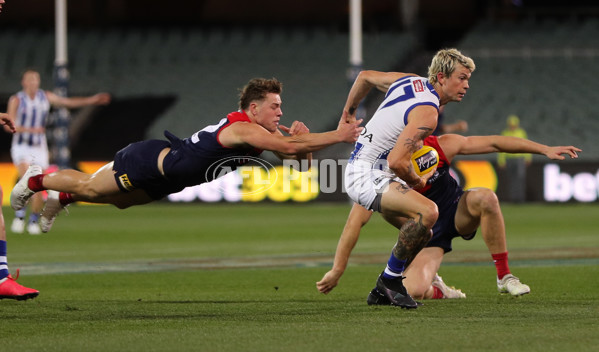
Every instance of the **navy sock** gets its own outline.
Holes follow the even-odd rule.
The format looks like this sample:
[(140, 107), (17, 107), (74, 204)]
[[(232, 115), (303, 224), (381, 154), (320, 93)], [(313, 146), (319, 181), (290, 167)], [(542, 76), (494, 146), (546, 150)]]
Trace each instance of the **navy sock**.
[(9, 274), (7, 260), (7, 242), (2, 240), (0, 240), (0, 280), (6, 278)]
[(26, 208), (25, 208), (15, 211), (15, 217), (17, 218), (24, 219), (26, 215)]
[(394, 279), (401, 276), (405, 268), (406, 260), (401, 260), (395, 257), (392, 253), (389, 259), (386, 267), (383, 273), (383, 277), (389, 279)]
[(29, 223), (37, 223), (39, 219), (40, 214), (38, 213), (31, 213), (29, 217)]

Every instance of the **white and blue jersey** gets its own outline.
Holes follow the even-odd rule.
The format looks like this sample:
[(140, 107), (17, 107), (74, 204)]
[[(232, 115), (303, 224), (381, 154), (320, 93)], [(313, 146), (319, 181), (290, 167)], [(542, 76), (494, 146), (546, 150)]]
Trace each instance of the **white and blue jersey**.
[(409, 113), (417, 106), (429, 105), (439, 109), (439, 96), (427, 79), (416, 76), (409, 76), (398, 80), (391, 85), (387, 92), (383, 101), (364, 129), (357, 141), (355, 149), (350, 159), (364, 161), (369, 163), (376, 164), (381, 160), (386, 160), (387, 156), (397, 142), (398, 137), (406, 126)]
[(408, 122), (408, 115), (416, 107), (426, 105), (432, 106), (439, 110), (440, 97), (426, 78), (415, 76), (407, 76), (396, 81), (390, 86), (383, 101), (362, 132), (351, 155), (345, 176), (345, 183), (348, 194), (354, 201), (363, 206), (370, 209), (377, 194), (381, 194), (391, 180), (400, 181), (388, 167), (387, 156), (394, 147), (399, 136)]
[[(44, 91), (39, 89), (32, 100), (23, 90), (15, 95), (19, 101), (15, 123), (17, 127), (32, 128), (45, 128), (46, 122), (50, 109), (50, 104)], [(31, 146), (46, 143), (45, 133), (18, 132), (13, 135), (13, 144), (26, 144)]]
[[(23, 163), (40, 165), (44, 169), (48, 167), (48, 150), (46, 136), (44, 130), (51, 106), (46, 94), (43, 90), (38, 90), (32, 98), (23, 91), (17, 92), (16, 97), (19, 102), (15, 119), (15, 124), (18, 130), (22, 128), (27, 130), (15, 133), (12, 138), (11, 155), (14, 164), (18, 164)], [(42, 132), (31, 132), (31, 129), (37, 129)]]

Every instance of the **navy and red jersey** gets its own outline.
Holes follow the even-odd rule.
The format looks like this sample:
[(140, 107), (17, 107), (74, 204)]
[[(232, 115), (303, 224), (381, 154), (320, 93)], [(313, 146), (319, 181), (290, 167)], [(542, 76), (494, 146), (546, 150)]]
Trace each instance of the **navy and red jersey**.
[(221, 131), (234, 123), (241, 122), (252, 122), (244, 111), (230, 113), (217, 124), (208, 126), (195, 133), (190, 137), (181, 140), (166, 130), (165, 135), (171, 143), (171, 150), (165, 158), (163, 164), (164, 173), (170, 183), (174, 183), (183, 186), (191, 186), (211, 181), (229, 172), (246, 163), (252, 158), (260, 155), (263, 151), (252, 147), (246, 148), (231, 148), (222, 145), (219, 140), (219, 135)]
[(437, 136), (433, 136), (431, 135), (424, 139), (424, 144), (432, 147), (436, 149), (439, 156), (439, 163), (435, 175), (430, 179), (428, 184), (418, 191), (436, 203), (440, 209), (445, 205), (449, 205), (459, 200), (460, 196), (462, 195), (463, 191), (459, 184), (450, 174), (450, 163), (444, 153), (438, 142)]
[(429, 199), (435, 202), (439, 211), (439, 216), (437, 221), (432, 227), (433, 236), (425, 247), (440, 247), (446, 253), (452, 250), (452, 239), (461, 236), (468, 241), (475, 236), (476, 231), (470, 234), (464, 235), (460, 235), (455, 228), (455, 217), (459, 201), (464, 192), (462, 188), (454, 178), (450, 175), (450, 163), (439, 144), (436, 136), (429, 136), (424, 140), (424, 144), (431, 146), (436, 149), (439, 155), (439, 163), (435, 175), (429, 179), (429, 184), (418, 191)]

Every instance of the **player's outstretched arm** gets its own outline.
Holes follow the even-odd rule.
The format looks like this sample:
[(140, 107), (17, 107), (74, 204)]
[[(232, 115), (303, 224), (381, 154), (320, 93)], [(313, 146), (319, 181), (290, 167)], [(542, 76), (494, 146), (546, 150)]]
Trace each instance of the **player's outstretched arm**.
[(555, 160), (564, 160), (566, 154), (573, 158), (577, 158), (582, 149), (572, 146), (549, 146), (526, 139), (516, 137), (495, 135), (489, 136), (475, 136), (465, 137), (457, 135), (444, 135), (439, 137), (440, 144), (444, 138), (454, 141), (451, 143), (443, 143), (448, 145), (459, 146), (458, 154), (480, 154), (497, 152), (514, 153), (530, 153), (544, 155), (550, 159)]
[(48, 91), (47, 90), (46, 94), (51, 105), (69, 108), (77, 108), (85, 106), (94, 105), (105, 105), (111, 102), (111, 98), (110, 94), (106, 93), (98, 93), (94, 95), (86, 97), (63, 97)]
[(358, 126), (362, 120), (351, 123), (340, 123), (337, 130), (321, 133), (309, 133), (286, 136), (271, 133), (258, 124), (250, 123), (235, 123), (227, 128), (222, 130), (219, 136), (220, 143), (224, 146), (233, 148), (244, 146), (251, 146), (255, 148), (276, 152), (289, 155), (294, 155), (313, 152), (334, 144), (343, 142), (350, 143), (355, 143), (363, 128)]
[(316, 283), (317, 288), (322, 294), (327, 294), (333, 290), (337, 285), (347, 266), (350, 255), (358, 240), (361, 229), (370, 219), (372, 212), (359, 205), (354, 203), (347, 220), (341, 236), (337, 246), (333, 267), (331, 270), (326, 273), (320, 281)]

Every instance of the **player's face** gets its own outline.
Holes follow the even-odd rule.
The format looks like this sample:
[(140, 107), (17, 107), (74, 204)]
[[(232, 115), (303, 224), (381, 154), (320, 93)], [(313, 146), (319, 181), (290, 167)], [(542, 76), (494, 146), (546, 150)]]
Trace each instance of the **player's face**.
[(40, 85), (40, 81), (41, 81), (39, 73), (30, 71), (31, 72), (26, 72), (23, 76), (22, 81), (22, 85), (25, 91), (30, 92), (35, 92), (39, 89)]
[(256, 105), (252, 111), (255, 117), (257, 123), (266, 129), (270, 132), (274, 132), (277, 130), (282, 113), (281, 106), (282, 102), (279, 94), (272, 93), (268, 93), (263, 101), (257, 102)]
[(2, 12), (2, 4), (6, 3), (5, 2), (5, 0), (0, 0), (0, 12)]
[(469, 80), (471, 76), (471, 71), (462, 65), (458, 65), (455, 71), (449, 77), (444, 80), (443, 88), (445, 95), (448, 99), (448, 103), (450, 101), (460, 102), (464, 97), (466, 92), (469, 88)]

